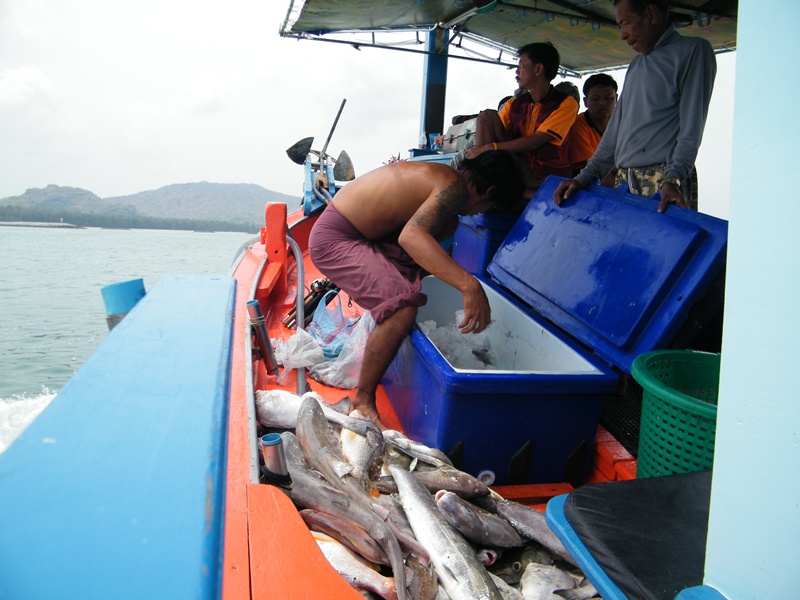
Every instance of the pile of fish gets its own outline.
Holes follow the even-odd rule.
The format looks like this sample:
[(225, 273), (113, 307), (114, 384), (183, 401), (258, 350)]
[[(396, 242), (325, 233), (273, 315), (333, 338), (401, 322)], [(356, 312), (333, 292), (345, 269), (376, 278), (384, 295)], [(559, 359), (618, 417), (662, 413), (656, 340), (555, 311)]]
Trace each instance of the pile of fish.
[(544, 516), (538, 511), (499, 496), (474, 477), (454, 467), (446, 455), (391, 430), (383, 432), (356, 411), (350, 412), (349, 401), (333, 407), (312, 391), (301, 397), (282, 390), (256, 392), (257, 419), (264, 429), (280, 430), (291, 483), (285, 490), (299, 510), (324, 555), (341, 576), (366, 597), (393, 600), (492, 600), (585, 599), (598, 597), (596, 589), (585, 579), (569, 554), (544, 521)]

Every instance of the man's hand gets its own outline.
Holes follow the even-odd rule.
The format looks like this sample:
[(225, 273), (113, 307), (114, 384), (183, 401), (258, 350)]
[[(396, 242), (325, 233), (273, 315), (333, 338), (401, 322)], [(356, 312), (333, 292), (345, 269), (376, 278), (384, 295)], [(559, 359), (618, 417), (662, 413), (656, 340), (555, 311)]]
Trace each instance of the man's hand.
[(576, 179), (569, 179), (571, 180), (562, 181), (554, 192), (554, 200), (556, 204), (560, 206), (564, 200), (568, 199), (575, 191), (582, 189), (582, 186), (579, 185)]
[(491, 318), (491, 311), (487, 297), (480, 283), (476, 278), (472, 277), (468, 289), (462, 293), (464, 312), (464, 320), (458, 326), (462, 334), (470, 333), (478, 333), (482, 331), (489, 325)]
[(687, 208), (685, 201), (680, 189), (670, 182), (663, 182), (660, 188), (661, 198), (658, 209), (659, 214), (665, 212), (669, 204), (675, 204), (680, 207)]
[(494, 149), (494, 144), (483, 144), (485, 145), (475, 146), (467, 149), (466, 154), (466, 158), (472, 159), (477, 157), (485, 152), (490, 151)]

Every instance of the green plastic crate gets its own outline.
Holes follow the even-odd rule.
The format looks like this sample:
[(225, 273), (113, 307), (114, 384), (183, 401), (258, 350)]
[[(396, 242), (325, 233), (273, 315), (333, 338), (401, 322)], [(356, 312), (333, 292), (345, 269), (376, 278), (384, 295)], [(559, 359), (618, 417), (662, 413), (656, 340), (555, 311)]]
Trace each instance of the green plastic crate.
[(632, 375), (643, 389), (637, 472), (637, 477), (641, 478), (706, 470), (712, 467), (714, 450), (720, 366), (720, 355), (686, 350), (663, 350), (645, 353), (637, 357), (632, 366)]

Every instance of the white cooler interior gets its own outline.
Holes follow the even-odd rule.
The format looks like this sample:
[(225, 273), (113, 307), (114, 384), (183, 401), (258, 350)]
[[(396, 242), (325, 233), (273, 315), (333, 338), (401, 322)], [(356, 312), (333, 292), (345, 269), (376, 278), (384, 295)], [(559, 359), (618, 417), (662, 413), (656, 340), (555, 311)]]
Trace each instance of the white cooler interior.
[[(470, 360), (453, 353), (450, 348), (439, 348), (436, 342), (437, 336), (429, 334), (425, 322), (433, 321), (436, 327), (451, 327), (455, 329), (456, 311), (463, 309), (461, 293), (432, 275), (423, 279), (422, 292), (428, 295), (428, 303), (419, 309), (417, 322), (444, 359), (458, 372), (494, 372), (578, 374), (592, 374), (600, 371), (563, 341), (513, 304), (494, 289), (481, 281), (490, 303), (492, 323), (484, 333), (486, 344), (479, 344), (482, 349), (477, 351), (489, 364), (485, 365), (479, 360)], [(488, 353), (483, 351), (488, 343)], [(469, 338), (474, 334), (464, 334)]]

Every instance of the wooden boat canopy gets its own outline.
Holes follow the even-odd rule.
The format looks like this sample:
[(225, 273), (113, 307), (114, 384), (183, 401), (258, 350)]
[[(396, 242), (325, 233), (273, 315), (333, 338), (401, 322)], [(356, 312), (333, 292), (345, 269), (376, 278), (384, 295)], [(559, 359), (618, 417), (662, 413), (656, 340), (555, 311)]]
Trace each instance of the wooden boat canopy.
[[(636, 55), (619, 38), (612, 1), (606, 0), (424, 0), (373, 0), (293, 0), (279, 32), (283, 36), (351, 44), (355, 47), (372, 46), (425, 53), (425, 33), (446, 31), (448, 42), (438, 52), (452, 57), (515, 66), (516, 50), (529, 42), (549, 40), (559, 49), (564, 74), (579, 76), (586, 73), (623, 67)], [(682, 0), (671, 4), (671, 19), (683, 34), (707, 38), (717, 52), (736, 50), (738, 0)]]

